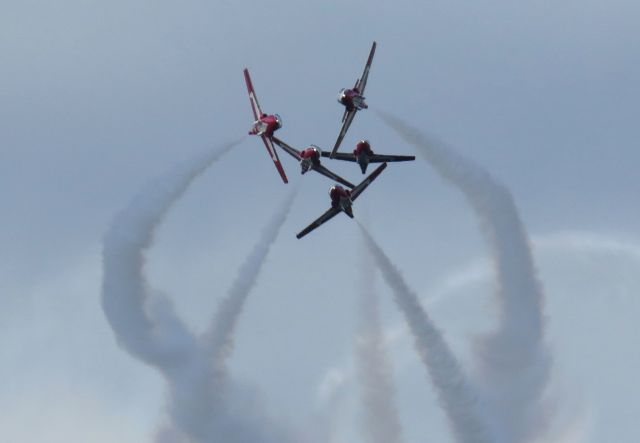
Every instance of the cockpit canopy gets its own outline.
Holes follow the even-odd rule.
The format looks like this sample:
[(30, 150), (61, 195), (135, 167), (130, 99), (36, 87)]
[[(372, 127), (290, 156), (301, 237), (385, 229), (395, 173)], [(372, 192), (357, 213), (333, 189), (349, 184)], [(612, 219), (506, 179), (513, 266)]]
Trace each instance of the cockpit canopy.
[(337, 100), (341, 103), (345, 100), (346, 96), (346, 89), (344, 88), (342, 88), (339, 92)]
[(280, 118), (279, 114), (274, 114), (275, 120), (276, 120), (276, 124), (278, 129), (282, 127), (283, 123), (282, 122), (281, 116)]

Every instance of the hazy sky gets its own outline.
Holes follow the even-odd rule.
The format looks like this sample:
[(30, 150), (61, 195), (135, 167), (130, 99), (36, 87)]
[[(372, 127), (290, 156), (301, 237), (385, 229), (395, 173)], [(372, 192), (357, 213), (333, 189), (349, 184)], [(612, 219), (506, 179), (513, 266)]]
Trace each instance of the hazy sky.
[[(330, 149), (337, 136), (342, 109), (335, 99), (339, 88), (351, 86), (362, 70), (372, 40), (379, 42), (366, 93), (371, 109), (385, 110), (443, 139), (509, 186), (533, 242), (547, 296), (548, 340), (554, 354), (554, 388), (562, 427), (571, 423), (580, 442), (638, 441), (640, 334), (635, 326), (640, 312), (639, 150), (637, 117), (640, 113), (640, 6), (633, 1), (487, 2), (416, 1), (232, 2), (72, 1), (5, 1), (0, 8), (0, 198), (2, 205), (0, 248), (0, 434), (2, 441), (98, 441), (147, 442), (163, 418), (164, 383), (156, 373), (119, 349), (99, 305), (102, 237), (113, 217), (145, 183), (185, 159), (246, 134), (252, 118), (241, 70), (248, 66), (262, 107), (284, 117), (280, 138), (299, 148), (311, 143)], [(300, 177), (298, 164), (283, 154), (282, 160), (291, 182), (301, 190), (241, 319), (232, 366), (235, 375), (261, 391), (270, 410), (288, 424), (304, 427), (324, 410), (330, 374), (342, 378), (337, 439), (362, 440), (357, 421), (357, 384), (349, 376), (357, 319), (360, 241), (356, 224), (341, 215), (301, 241), (294, 234), (327, 208), (329, 181), (316, 173)], [(491, 277), (485, 274), (487, 248), (473, 213), (457, 191), (444, 184), (425, 162), (391, 165), (353, 206), (357, 217), (366, 217), (376, 238), (425, 301), (440, 292), (439, 301), (425, 305), (464, 362), (474, 335), (490, 327), (492, 318)], [(169, 215), (148, 258), (148, 275), (153, 284), (171, 295), (182, 317), (201, 331), (286, 190), (258, 139), (248, 138), (197, 181)], [(409, 345), (399, 338), (395, 350), (397, 398), (407, 443), (451, 439), (430, 384)], [(359, 138), (368, 138), (376, 152), (415, 154), (372, 110), (358, 114), (341, 148), (347, 151)], [(380, 282), (384, 325), (395, 331), (403, 320)], [(332, 163), (331, 168), (354, 182), (362, 178), (356, 165)]]

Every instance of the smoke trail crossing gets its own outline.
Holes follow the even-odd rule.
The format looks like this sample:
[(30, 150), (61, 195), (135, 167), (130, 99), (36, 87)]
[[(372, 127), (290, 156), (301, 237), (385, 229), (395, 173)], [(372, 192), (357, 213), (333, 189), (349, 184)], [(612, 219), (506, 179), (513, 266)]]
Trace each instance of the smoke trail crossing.
[[(214, 369), (223, 366), (218, 362), (211, 361), (211, 336), (196, 337), (176, 315), (170, 300), (158, 292), (151, 289), (144, 274), (145, 252), (152, 246), (155, 231), (174, 202), (184, 194), (191, 182), (239, 142), (234, 142), (204, 156), (185, 163), (147, 186), (113, 221), (104, 239), (103, 254), (103, 281), (101, 299), (103, 309), (120, 345), (133, 356), (158, 369), (169, 383), (169, 414), (172, 422), (160, 428), (156, 436), (157, 442), (180, 441), (207, 443), (222, 441), (231, 443), (276, 442), (290, 441), (287, 435), (267, 418), (253, 393), (233, 383), (227, 377), (222, 384)], [(244, 277), (255, 280), (249, 273), (258, 273), (263, 260), (289, 210), (293, 197), (289, 197), (266, 230), (248, 261), (253, 261), (253, 265), (244, 267)], [(235, 325), (242, 303), (236, 311), (226, 313), (235, 316), (231, 323)], [(253, 287), (253, 283), (243, 288), (248, 292)]]
[(430, 376), (441, 404), (445, 412), (456, 441), (462, 443), (479, 443), (491, 441), (488, 431), (480, 416), (475, 395), (459, 363), (421, 305), (417, 296), (408, 286), (399, 272), (368, 232), (360, 225), (361, 231), (372, 254), (387, 284), (392, 288), (395, 300), (405, 317), (414, 338), (414, 345)]
[(363, 409), (363, 429), (369, 443), (403, 443), (403, 434), (398, 412), (395, 403), (396, 392), (393, 382), (393, 370), (389, 356), (385, 348), (384, 335), (379, 312), (379, 298), (375, 288), (375, 281), (376, 273), (372, 272), (374, 264), (365, 249), (363, 248), (361, 264), (360, 301), (359, 305), (360, 323), (356, 346), (356, 368), (361, 388), (361, 402)]
[(152, 182), (137, 195), (126, 208), (115, 217), (104, 238), (103, 247), (103, 279), (101, 295), (102, 307), (120, 345), (134, 356), (156, 367), (165, 368), (184, 357), (185, 353), (195, 345), (194, 337), (173, 313), (169, 302), (156, 297), (154, 306), (164, 321), (154, 323), (148, 312), (152, 302), (151, 291), (144, 274), (145, 252), (153, 243), (155, 230), (173, 203), (181, 197), (194, 179), (240, 142), (236, 141), (203, 156), (181, 165), (174, 170)]
[(418, 150), (445, 180), (461, 190), (481, 220), (483, 231), (489, 242), (497, 269), (498, 286), (499, 324), (495, 331), (479, 343), (476, 349), (480, 374), (486, 389), (486, 396), (492, 407), (500, 412), (501, 431), (508, 442), (521, 442), (528, 441), (544, 430), (544, 407), (542, 398), (548, 382), (551, 364), (551, 357), (544, 343), (543, 291), (537, 276), (527, 236), (510, 192), (480, 167), (460, 156), (442, 143), (421, 133), (388, 114), (378, 113), (386, 123), (404, 139)]
[[(173, 420), (190, 436), (198, 441), (221, 441), (233, 443), (238, 442), (253, 442), (286, 441), (285, 437), (260, 417), (260, 411), (250, 411), (255, 407), (248, 403), (238, 404), (233, 390), (235, 389), (227, 373), (227, 361), (233, 351), (233, 340), (238, 320), (248, 296), (255, 285), (268, 253), (276, 238), (289, 212), (296, 193), (291, 192), (263, 230), (261, 237), (240, 269), (236, 278), (227, 294), (220, 302), (213, 320), (208, 329), (198, 340), (198, 353), (192, 359), (185, 373), (171, 381), (170, 413)], [(239, 421), (232, 411), (242, 409), (244, 414), (253, 414), (251, 421), (244, 419)], [(250, 426), (251, 422), (263, 422), (258, 426)]]

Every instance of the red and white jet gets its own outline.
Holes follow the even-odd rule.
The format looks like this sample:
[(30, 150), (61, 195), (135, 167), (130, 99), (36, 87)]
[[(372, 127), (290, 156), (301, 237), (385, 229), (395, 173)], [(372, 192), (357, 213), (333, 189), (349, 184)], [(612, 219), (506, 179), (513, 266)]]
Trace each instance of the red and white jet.
[[(332, 158), (340, 160), (355, 162), (359, 164), (363, 174), (365, 174), (369, 163), (396, 162), (405, 161), (411, 161), (415, 160), (415, 156), (394, 155), (385, 155), (375, 154), (372, 150), (368, 140), (360, 140), (353, 151), (353, 153), (335, 153)], [(324, 157), (331, 157), (330, 153), (323, 152), (320, 154)]]
[(257, 135), (261, 137), (272, 160), (284, 183), (288, 183), (288, 179), (282, 166), (272, 142), (273, 133), (282, 127), (282, 121), (279, 115), (275, 114), (268, 115), (261, 111), (249, 74), (248, 69), (244, 68), (244, 75), (255, 120), (249, 132), (250, 135)]
[(362, 76), (356, 81), (355, 86), (351, 89), (342, 89), (339, 93), (338, 98), (338, 102), (345, 106), (345, 110), (342, 119), (342, 126), (334, 147), (330, 155), (330, 159), (334, 157), (354, 118), (357, 112), (368, 107), (363, 96), (376, 47), (376, 42), (374, 41), (366, 64)]
[(272, 140), (286, 152), (300, 162), (301, 170), (301, 174), (304, 174), (310, 170), (314, 170), (319, 173), (325, 176), (350, 188), (354, 188), (353, 184), (329, 170), (321, 164), (320, 159), (323, 153), (319, 147), (312, 145), (301, 151), (297, 150), (274, 136)]
[(363, 181), (350, 191), (338, 185), (331, 187), (329, 193), (331, 200), (331, 208), (329, 209), (296, 236), (299, 239), (306, 235), (332, 218), (342, 211), (351, 218), (353, 218), (352, 204), (357, 198), (382, 171), (387, 167), (387, 163), (383, 163)]

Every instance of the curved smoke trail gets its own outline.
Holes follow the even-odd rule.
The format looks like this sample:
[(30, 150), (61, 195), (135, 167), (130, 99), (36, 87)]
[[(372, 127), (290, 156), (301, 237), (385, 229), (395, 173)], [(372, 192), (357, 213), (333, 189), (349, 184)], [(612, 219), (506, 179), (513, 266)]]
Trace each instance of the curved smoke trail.
[(194, 440), (205, 442), (252, 443), (258, 441), (267, 443), (288, 441), (289, 437), (267, 420), (260, 409), (256, 408), (254, 396), (238, 390), (229, 378), (227, 367), (227, 362), (233, 351), (233, 341), (238, 320), (248, 296), (255, 285), (263, 264), (290, 210), (295, 195), (292, 191), (263, 230), (261, 237), (239, 270), (237, 277), (226, 295), (220, 302), (211, 324), (207, 331), (198, 338), (197, 352), (191, 358), (189, 363), (179, 375), (172, 378), (169, 405), (170, 415), (175, 424)]
[(395, 300), (405, 317), (415, 341), (414, 345), (430, 376), (441, 404), (445, 412), (456, 441), (463, 443), (479, 443), (492, 441), (489, 432), (482, 419), (476, 397), (460, 364), (444, 340), (440, 332), (433, 324), (420, 303), (417, 295), (408, 286), (396, 268), (364, 227), (360, 225), (361, 231), (372, 254), (387, 284), (392, 288)]
[[(168, 410), (172, 423), (159, 430), (156, 441), (183, 441), (209, 443), (221, 441), (236, 443), (288, 441), (287, 436), (266, 417), (252, 393), (234, 384), (226, 377), (222, 383), (215, 368), (225, 365), (219, 361), (212, 361), (211, 342), (221, 343), (226, 340), (207, 334), (197, 338), (177, 316), (169, 300), (151, 289), (144, 274), (145, 253), (153, 243), (154, 233), (169, 209), (184, 193), (192, 181), (239, 142), (235, 142), (207, 155), (184, 164), (149, 185), (120, 213), (116, 216), (104, 238), (103, 261), (102, 307), (120, 345), (132, 355), (159, 370), (168, 382), (170, 389)], [(285, 218), (292, 201), (290, 196), (268, 226), (247, 262), (253, 264), (243, 266), (238, 278), (255, 281), (261, 265)], [(253, 284), (247, 285), (234, 285), (236, 296), (245, 299)], [(235, 317), (229, 322), (234, 326), (242, 306), (242, 302), (237, 309), (227, 313)], [(225, 329), (227, 342), (232, 336), (232, 331)]]
[[(101, 295), (102, 307), (120, 345), (134, 356), (153, 366), (160, 368), (169, 368), (184, 357), (195, 345), (194, 337), (174, 314), (169, 302), (159, 297), (154, 297), (144, 274), (145, 252), (153, 243), (155, 231), (174, 202), (182, 196), (194, 179), (240, 142), (236, 141), (204, 156), (182, 164), (174, 170), (150, 183), (113, 220), (104, 238), (103, 249), (103, 279)], [(153, 305), (160, 319), (150, 318)]]
[(549, 380), (551, 357), (544, 343), (544, 298), (541, 284), (538, 279), (526, 232), (510, 192), (479, 166), (462, 157), (443, 144), (421, 133), (388, 114), (379, 113), (384, 121), (404, 139), (415, 147), (444, 179), (461, 190), (481, 220), (484, 233), (488, 239), (495, 262), (498, 281), (499, 324), (495, 331), (478, 344), (476, 351), (480, 373), (490, 406), (499, 412), (500, 432), (507, 442), (527, 442), (545, 430), (543, 396)]
[(363, 407), (363, 427), (369, 443), (403, 443), (403, 438), (402, 428), (395, 402), (396, 393), (393, 381), (393, 370), (390, 359), (384, 344), (384, 335), (379, 312), (379, 296), (375, 289), (375, 274), (372, 270), (373, 264), (369, 254), (363, 251), (361, 263), (362, 275), (360, 299), (359, 305), (360, 323), (356, 346), (356, 368), (361, 388), (361, 403)]

